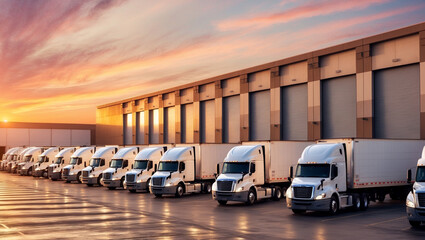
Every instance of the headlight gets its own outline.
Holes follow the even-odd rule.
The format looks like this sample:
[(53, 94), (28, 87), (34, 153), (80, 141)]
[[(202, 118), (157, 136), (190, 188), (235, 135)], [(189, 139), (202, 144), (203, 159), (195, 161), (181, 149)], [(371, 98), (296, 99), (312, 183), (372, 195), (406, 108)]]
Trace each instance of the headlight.
[(292, 187), (289, 187), (286, 192), (286, 197), (288, 198), (292, 198)]
[(164, 185), (166, 186), (173, 186), (173, 183), (171, 182), (169, 182)]
[(244, 187), (240, 187), (236, 189), (236, 192), (240, 192), (244, 191)]
[(95, 177), (95, 175), (94, 174), (90, 174), (89, 177)]
[(406, 206), (411, 208), (415, 208), (415, 206), (414, 202), (413, 202), (408, 199), (406, 199)]
[(315, 200), (320, 200), (325, 198), (326, 197), (326, 193), (323, 193), (315, 197)]
[(114, 178), (111, 180), (117, 181), (118, 180), (122, 180), (119, 178)]

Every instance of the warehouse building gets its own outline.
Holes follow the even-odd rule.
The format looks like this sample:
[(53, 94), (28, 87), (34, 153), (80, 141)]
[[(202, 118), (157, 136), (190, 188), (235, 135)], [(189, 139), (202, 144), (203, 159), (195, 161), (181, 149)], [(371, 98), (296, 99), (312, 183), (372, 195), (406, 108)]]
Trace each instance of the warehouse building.
[(99, 144), (199, 143), (235, 143), (252, 140), (312, 140), (328, 138), (372, 138), (395, 139), (425, 139), (425, 22), (412, 26), (342, 44), (211, 78), (174, 88), (148, 94), (100, 106), (97, 110), (96, 141)]

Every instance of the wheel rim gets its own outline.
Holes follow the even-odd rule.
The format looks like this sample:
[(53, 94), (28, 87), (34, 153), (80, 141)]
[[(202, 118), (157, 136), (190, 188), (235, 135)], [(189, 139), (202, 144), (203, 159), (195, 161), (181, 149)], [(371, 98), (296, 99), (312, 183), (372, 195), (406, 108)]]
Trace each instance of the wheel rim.
[(211, 185), (208, 184), (207, 189), (207, 193), (211, 193)]
[(331, 210), (334, 214), (337, 210), (337, 202), (334, 200), (332, 200), (331, 205)]
[(250, 203), (254, 203), (255, 199), (255, 195), (252, 191), (251, 193), (250, 191), (248, 199)]
[(357, 209), (361, 207), (361, 203), (359, 198), (357, 198), (356, 201), (356, 207)]
[(178, 188), (178, 195), (181, 196), (183, 195), (183, 189), (180, 185)]
[(279, 200), (281, 197), (281, 191), (278, 189), (276, 193), (276, 196)]
[(367, 196), (364, 196), (364, 206), (365, 208), (368, 207), (368, 200)]

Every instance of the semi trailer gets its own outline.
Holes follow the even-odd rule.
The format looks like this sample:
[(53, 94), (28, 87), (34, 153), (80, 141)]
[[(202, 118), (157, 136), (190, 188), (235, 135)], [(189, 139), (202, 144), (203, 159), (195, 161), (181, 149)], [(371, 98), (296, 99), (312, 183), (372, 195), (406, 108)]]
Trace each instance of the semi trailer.
[(49, 165), (48, 170), (48, 178), (52, 180), (53, 181), (60, 180), (62, 176), (62, 168), (70, 164), (70, 158), (75, 151), (76, 151), (76, 147), (69, 147), (61, 150), (55, 157), (55, 159), (53, 163)]
[[(412, 190), (409, 193), (406, 199), (406, 211), (408, 220), (412, 227), (420, 227), (421, 223), (425, 222), (425, 146), (422, 152), (421, 158), (417, 161), (416, 174)], [(408, 181), (411, 181), (411, 171), (409, 168), (408, 175)]]
[(56, 155), (58, 154), (61, 149), (62, 148), (56, 147), (51, 147), (46, 150), (40, 155), (38, 157), (38, 161), (34, 165), (35, 170), (33, 172), (33, 176), (36, 177), (43, 177), (47, 178), (47, 173), (51, 158), (53, 160)]
[(71, 156), (69, 165), (65, 166), (62, 171), (62, 178), (68, 183), (74, 181), (81, 183), (81, 173), (82, 169), (86, 167), (89, 161), (94, 153), (96, 149), (95, 147), (82, 147), (75, 151), (72, 156)]
[(298, 161), (294, 179), (286, 194), (287, 207), (295, 213), (302, 213), (307, 210), (320, 211), (326, 211), (333, 215), (341, 209), (350, 207), (355, 210), (364, 210), (368, 208), (370, 200), (384, 201), (386, 194), (390, 194), (394, 198), (400, 198), (407, 195), (408, 189), (412, 186), (407, 182), (406, 171), (416, 166), (416, 160), (425, 144), (424, 140), (392, 140), (370, 139), (335, 139), (333, 140), (322, 140), (306, 148)]
[(160, 197), (164, 194), (171, 194), (180, 197), (186, 193), (199, 193), (201, 192), (210, 193), (212, 184), (215, 179), (215, 175), (218, 163), (224, 159), (228, 151), (237, 144), (178, 144), (175, 148), (168, 149), (159, 162), (157, 170), (152, 177), (150, 183), (150, 190), (156, 197)]
[(152, 146), (143, 149), (136, 155), (135, 159), (130, 171), (125, 174), (124, 187), (126, 189), (133, 193), (140, 191), (145, 191), (149, 192), (149, 183), (152, 176), (155, 172), (157, 168), (159, 161), (164, 154), (167, 150), (167, 146)]
[(108, 146), (97, 149), (93, 156), (90, 158), (89, 166), (85, 167), (82, 171), (82, 183), (87, 184), (87, 186), (92, 186), (95, 184), (101, 185), (100, 181), (102, 177), (102, 172), (109, 167), (112, 157), (116, 154), (118, 150), (118, 146)]
[(212, 196), (220, 205), (224, 205), (229, 201), (235, 201), (244, 202), (250, 205), (256, 201), (262, 199), (272, 198), (278, 200), (282, 197), (285, 190), (289, 187), (290, 183), (291, 166), (296, 165), (298, 159), (305, 147), (312, 144), (312, 142), (294, 141), (273, 141), (269, 142), (244, 142), (242, 146), (237, 146), (231, 149), (224, 160), (221, 172), (212, 187)]
[(116, 189), (118, 187), (124, 187), (125, 174), (130, 168), (133, 163), (135, 158), (139, 151), (139, 147), (126, 147), (122, 148), (113, 156), (108, 168), (102, 172), (101, 184), (106, 187), (110, 190)]
[(39, 159), (38, 158), (45, 150), (45, 148), (41, 147), (33, 147), (25, 153), (24, 158), (22, 162), (18, 164), (18, 169), (17, 169), (20, 175), (23, 175), (32, 176), (35, 169), (34, 165), (35, 163), (35, 159)]

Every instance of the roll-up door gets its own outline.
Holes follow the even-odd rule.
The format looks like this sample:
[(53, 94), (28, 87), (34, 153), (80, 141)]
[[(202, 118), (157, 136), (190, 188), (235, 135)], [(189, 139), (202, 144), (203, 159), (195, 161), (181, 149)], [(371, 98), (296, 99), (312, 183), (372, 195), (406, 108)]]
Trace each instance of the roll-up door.
[(124, 145), (128, 145), (133, 144), (132, 137), (132, 114), (124, 114), (123, 125), (124, 141)]
[(355, 75), (350, 75), (350, 76), (334, 78), (327, 80), (321, 80), (321, 88), (322, 92), (321, 94), (322, 100), (321, 104), (322, 110), (322, 138), (331, 138), (356, 137), (356, 80)]
[(152, 144), (158, 144), (159, 142), (159, 109), (149, 110), (149, 143)]
[(282, 131), (281, 140), (306, 140), (308, 135), (307, 134), (307, 127), (308, 97), (308, 93), (307, 84), (301, 84), (297, 85), (294, 85), (281, 88), (281, 127)]
[(182, 143), (193, 143), (193, 104), (186, 104), (181, 106), (181, 138)]
[(249, 94), (249, 120), (250, 140), (270, 140), (270, 90), (265, 91), (253, 92)]
[(165, 143), (175, 143), (175, 107), (169, 107), (164, 109), (164, 139)]
[(235, 96), (227, 97), (223, 98), (223, 140), (224, 143), (236, 143), (240, 142), (240, 99), (239, 94)]
[(200, 104), (200, 134), (201, 142), (204, 143), (214, 143), (215, 141), (215, 101), (213, 100), (210, 100), (206, 101), (202, 101)]
[(391, 138), (420, 139), (420, 105), (419, 64), (412, 65), (388, 69), (376, 71), (374, 73), (374, 84), (373, 88), (374, 96), (374, 138)]
[(136, 129), (137, 133), (136, 138), (136, 143), (139, 144), (143, 144), (145, 143), (144, 139), (145, 131), (144, 116), (144, 112), (137, 112), (136, 115)]

